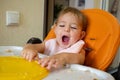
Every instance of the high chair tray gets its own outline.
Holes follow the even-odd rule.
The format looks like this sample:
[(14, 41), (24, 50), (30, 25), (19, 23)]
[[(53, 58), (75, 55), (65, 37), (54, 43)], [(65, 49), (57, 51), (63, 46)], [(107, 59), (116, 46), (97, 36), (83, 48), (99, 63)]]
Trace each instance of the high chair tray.
[(20, 56), (20, 52), (21, 52), (23, 48), (20, 46), (0, 46), (0, 56)]
[[(51, 71), (49, 75), (45, 78), (42, 80), (115, 80), (111, 75), (106, 72), (96, 69), (89, 67), (84, 66), (75, 64), (71, 64), (73, 65), (68, 65), (62, 69), (56, 70)], [(22, 47), (16, 46), (0, 46), (0, 56), (20, 56), (20, 53), (22, 49)], [(46, 56), (41, 54), (39, 56), (43, 58), (44, 57)]]
[(42, 80), (115, 80), (111, 75), (103, 71), (88, 67), (80, 65), (74, 64), (70, 65), (69, 65), (63, 69), (53, 71), (52, 73), (51, 71), (51, 75), (50, 73), (45, 79)]

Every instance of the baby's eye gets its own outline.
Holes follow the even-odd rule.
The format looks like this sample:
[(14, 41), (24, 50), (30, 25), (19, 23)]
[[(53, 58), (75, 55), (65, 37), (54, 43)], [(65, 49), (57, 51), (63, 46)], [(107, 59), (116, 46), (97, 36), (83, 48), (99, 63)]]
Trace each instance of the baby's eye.
[(73, 29), (78, 29), (75, 27), (70, 27)]
[(71, 24), (70, 27), (72, 29), (77, 29), (77, 25), (73, 24)]
[(70, 28), (72, 29), (76, 29), (78, 28), (74, 25), (71, 25)]
[(64, 27), (66, 25), (59, 25), (59, 27)]

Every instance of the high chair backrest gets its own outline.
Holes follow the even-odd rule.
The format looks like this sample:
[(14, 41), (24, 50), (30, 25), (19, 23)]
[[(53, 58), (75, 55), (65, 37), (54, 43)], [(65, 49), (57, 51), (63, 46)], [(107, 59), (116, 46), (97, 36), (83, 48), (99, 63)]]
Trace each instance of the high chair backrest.
[[(93, 67), (101, 70), (106, 70), (109, 66), (113, 60), (116, 54), (116, 52), (119, 46), (120, 40), (120, 24), (119, 24), (117, 19), (112, 15), (110, 13), (103, 10), (97, 9), (85, 9), (87, 10), (82, 10), (83, 13), (87, 16), (88, 20), (88, 27), (86, 32), (87, 34), (84, 40), (85, 40), (86, 44), (87, 44), (87, 48), (91, 49), (91, 51), (86, 55), (85, 64), (87, 66)], [(51, 38), (55, 38), (54, 29), (55, 28), (52, 28), (45, 39), (46, 40), (50, 39)]]

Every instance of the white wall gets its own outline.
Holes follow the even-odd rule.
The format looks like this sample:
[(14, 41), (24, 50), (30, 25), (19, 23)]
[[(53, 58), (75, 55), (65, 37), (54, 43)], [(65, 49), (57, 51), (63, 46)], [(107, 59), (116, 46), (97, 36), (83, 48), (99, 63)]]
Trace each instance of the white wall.
[[(23, 46), (29, 38), (35, 36), (33, 37), (38, 37), (42, 39), (43, 37), (43, 23), (44, 19), (43, 21), (44, 15), (44, 0), (0, 0), (0, 46), (3, 45), (10, 45)], [(6, 24), (6, 11), (19, 11), (20, 13), (20, 22), (19, 26), (8, 26), (4, 25)]]

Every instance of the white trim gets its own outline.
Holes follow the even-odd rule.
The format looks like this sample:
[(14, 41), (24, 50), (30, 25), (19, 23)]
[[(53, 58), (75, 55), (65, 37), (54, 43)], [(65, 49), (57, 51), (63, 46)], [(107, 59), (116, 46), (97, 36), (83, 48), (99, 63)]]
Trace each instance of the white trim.
[(94, 0), (85, 0), (85, 9), (94, 8)]
[(100, 9), (102, 9), (108, 11), (109, 11), (109, 0), (100, 0)]

